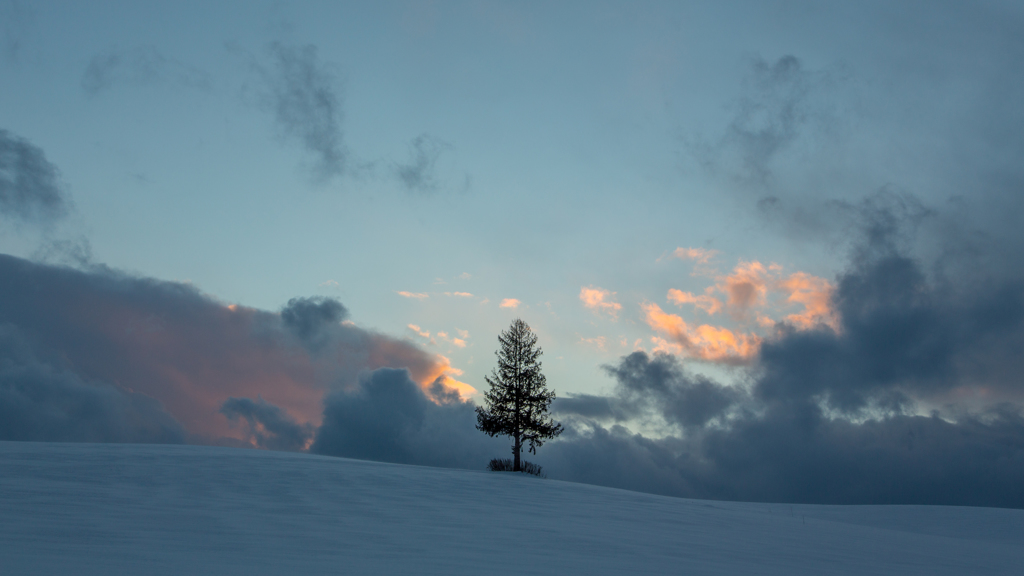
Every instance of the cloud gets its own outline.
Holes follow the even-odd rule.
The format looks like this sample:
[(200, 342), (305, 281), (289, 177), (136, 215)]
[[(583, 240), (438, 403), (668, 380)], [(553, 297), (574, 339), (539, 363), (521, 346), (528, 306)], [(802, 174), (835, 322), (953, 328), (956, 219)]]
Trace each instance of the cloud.
[(692, 260), (700, 264), (708, 264), (710, 260), (718, 254), (717, 250), (698, 248), (686, 248), (678, 247), (673, 251), (672, 256), (682, 260)]
[(420, 326), (413, 324), (408, 324), (407, 327), (412, 331), (421, 337), (429, 339), (431, 336), (431, 332), (423, 330)]
[(243, 420), (246, 424), (248, 440), (255, 447), (276, 450), (299, 451), (307, 448), (312, 440), (314, 429), (310, 424), (299, 424), (283, 410), (279, 407), (269, 403), (259, 397), (255, 401), (249, 398), (241, 398), (229, 397), (221, 406), (219, 411), (232, 422)]
[(469, 298), (473, 297), (473, 293), (463, 292), (445, 292), (445, 295), (455, 297), (465, 298)]
[(22, 51), (24, 42), (23, 34), (35, 18), (32, 11), (20, 2), (15, 0), (0, 2), (0, 55), (12, 62), (17, 62)]
[[(618, 381), (614, 396), (584, 396), (559, 399), (553, 407), (557, 417), (569, 418), (573, 425), (538, 458), (553, 477), (680, 496), (775, 502), (980, 505), (1024, 507), (1024, 500), (1011, 480), (1024, 470), (1024, 422), (1019, 409), (995, 409), (980, 416), (965, 416), (954, 423), (940, 417), (896, 414), (858, 421), (828, 416), (821, 406), (794, 396), (782, 402), (755, 401), (744, 390), (723, 386), (703, 377), (689, 375), (669, 356), (637, 352), (606, 368)], [(618, 423), (651, 417), (686, 432), (652, 437), (636, 434)]]
[(717, 327), (705, 324), (692, 328), (678, 315), (665, 313), (656, 303), (646, 303), (641, 305), (647, 324), (657, 332), (669, 337), (677, 347), (678, 352), (692, 358), (712, 362), (728, 364), (744, 364), (749, 362), (756, 356), (762, 339), (755, 334), (736, 333), (724, 327)]
[(429, 295), (425, 293), (416, 293), (405, 291), (396, 291), (397, 294), (403, 297), (412, 299), (423, 300), (429, 298)]
[(762, 263), (754, 261), (750, 262), (741, 261), (734, 269), (731, 274), (720, 279), (718, 289), (726, 295), (726, 306), (736, 314), (741, 315), (751, 308), (765, 304), (768, 289), (766, 276), (768, 272)]
[(799, 328), (808, 329), (819, 323), (823, 322), (836, 329), (837, 323), (831, 305), (833, 285), (825, 279), (802, 272), (797, 272), (777, 283), (777, 289), (787, 293), (787, 302), (799, 304), (804, 307), (803, 312), (792, 314), (785, 317), (785, 321)]
[(70, 204), (59, 184), (59, 171), (45, 156), (42, 150), (27, 140), (0, 128), (0, 215), (23, 222), (50, 223), (70, 212)]
[(517, 299), (511, 298), (503, 299), (499, 306), (501, 308), (506, 308), (515, 309), (522, 303)]
[(581, 287), (579, 298), (585, 307), (597, 313), (603, 312), (608, 314), (611, 318), (616, 318), (618, 313), (622, 309), (622, 305), (610, 299), (617, 293), (600, 288), (599, 287)]
[(165, 57), (153, 46), (143, 46), (128, 50), (122, 49), (113, 49), (93, 57), (81, 79), (81, 87), (90, 96), (95, 96), (99, 93), (109, 89), (116, 83), (128, 83), (136, 85), (147, 85), (168, 80), (185, 87), (209, 90), (211, 86), (209, 75), (202, 70)]
[(591, 338), (587, 338), (580, 336), (580, 342), (586, 345), (591, 346), (601, 351), (605, 351), (607, 344), (607, 337), (601, 336)]
[(747, 183), (767, 185), (773, 176), (773, 167), (777, 158), (794, 144), (803, 133), (810, 129), (826, 130), (835, 120), (828, 108), (817, 103), (818, 94), (826, 93), (835, 80), (829, 72), (807, 70), (800, 59), (792, 55), (785, 55), (772, 62), (757, 56), (751, 60), (743, 85), (743, 94), (735, 104), (734, 114), (724, 132), (714, 143), (689, 143), (690, 152), (704, 168), (714, 172), (721, 172)]
[(422, 192), (431, 192), (437, 189), (438, 183), (435, 173), (435, 169), (438, 159), (444, 151), (450, 149), (450, 145), (426, 133), (419, 135), (410, 142), (409, 147), (410, 157), (407, 163), (393, 163), (392, 171), (402, 185), (409, 191)]
[(324, 399), (324, 418), (311, 449), (313, 453), (390, 462), (460, 468), (483, 469), (491, 458), (502, 456), (509, 449), (503, 440), (488, 437), (475, 429), (476, 421), (475, 406), (471, 403), (462, 401), (454, 391), (438, 384), (425, 389), (412, 381), (405, 370), (382, 368), (362, 375), (355, 390), (333, 393)]
[(683, 292), (677, 289), (669, 289), (667, 296), (668, 300), (680, 306), (684, 304), (693, 304), (697, 309), (701, 309), (709, 315), (713, 315), (722, 309), (722, 302), (716, 298), (707, 294), (696, 296), (692, 293), (688, 292)]
[(37, 357), (22, 331), (11, 323), (0, 323), (0, 440), (33, 441), (176, 443), (185, 442), (186, 435), (182, 426), (153, 399), (97, 380), (83, 378), (54, 358), (48, 362)]
[[(794, 305), (801, 306), (804, 310), (784, 316), (781, 320), (799, 329), (810, 329), (821, 323), (836, 327), (836, 322), (830, 302), (833, 286), (828, 280), (800, 271), (781, 278), (782, 267), (775, 264), (766, 266), (756, 261), (745, 262), (741, 260), (730, 274), (717, 277), (715, 285), (707, 287), (704, 294), (698, 295), (676, 289), (668, 289), (667, 300), (681, 307), (689, 303), (711, 316), (724, 309), (729, 311), (734, 320), (747, 321), (752, 310), (757, 323), (770, 328), (777, 323), (765, 311), (774, 315)], [(725, 302), (714, 296), (716, 292), (725, 295)], [(785, 297), (781, 304), (773, 295), (781, 295)]]
[[(228, 398), (261, 398), (288, 413), (300, 425), (318, 425), (322, 415), (322, 397), (327, 393), (356, 385), (361, 371), (385, 367), (405, 367), (422, 387), (455, 372), (446, 358), (426, 353), (408, 342), (368, 331), (344, 321), (344, 306), (325, 298), (293, 298), (280, 314), (216, 302), (190, 285), (132, 276), (96, 264), (83, 271), (34, 263), (0, 254), (0, 324), (15, 326), (40, 363), (63, 367), (83, 383), (108, 383), (113, 389), (133, 399), (142, 398), (160, 406), (182, 426), (191, 440), (220, 443), (239, 436), (240, 430), (218, 412)], [(45, 396), (56, 411), (64, 400), (58, 395)]]
[(313, 45), (295, 46), (274, 42), (269, 47), (269, 64), (257, 67), (263, 78), (266, 91), (265, 102), (272, 113), (278, 130), (284, 138), (296, 141), (314, 158), (313, 170), (316, 177), (326, 180), (346, 172), (348, 157), (341, 127), (343, 113), (335, 72), (331, 66), (320, 61), (317, 47)]
[(311, 351), (318, 352), (331, 342), (333, 329), (348, 317), (348, 310), (339, 302), (331, 298), (321, 297), (301, 298), (291, 298), (281, 313), (281, 319), (284, 325)]

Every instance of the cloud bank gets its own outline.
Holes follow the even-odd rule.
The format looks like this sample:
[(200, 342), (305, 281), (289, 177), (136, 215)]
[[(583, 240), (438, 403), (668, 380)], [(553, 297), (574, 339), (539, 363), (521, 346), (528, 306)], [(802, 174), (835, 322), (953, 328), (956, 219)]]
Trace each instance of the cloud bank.
[[(339, 302), (324, 298), (295, 298), (278, 313), (219, 303), (188, 285), (137, 277), (96, 265), (84, 270), (35, 263), (0, 254), (0, 324), (24, 351), (6, 360), (3, 383), (5, 403), (0, 410), (23, 414), (6, 429), (3, 439), (69, 440), (99, 438), (146, 442), (162, 438), (208, 443), (238, 443), (281, 448), (302, 446), (301, 435), (284, 424), (317, 426), (322, 416), (321, 400), (326, 393), (356, 386), (361, 372), (382, 367), (406, 368), (415, 382), (427, 387), (452, 370), (444, 358), (428, 354), (409, 343), (342, 323), (347, 311)], [(50, 414), (82, 414), (93, 430), (121, 430), (85, 434), (46, 423)], [(131, 422), (162, 422), (161, 433)]]

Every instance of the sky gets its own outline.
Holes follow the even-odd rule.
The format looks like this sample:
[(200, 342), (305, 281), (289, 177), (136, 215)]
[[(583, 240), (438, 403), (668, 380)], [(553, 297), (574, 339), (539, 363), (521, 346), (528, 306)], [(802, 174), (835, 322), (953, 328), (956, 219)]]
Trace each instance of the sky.
[(559, 396), (552, 408), (568, 430), (536, 455), (554, 477), (674, 495), (751, 500), (851, 503), (962, 503), (1024, 507), (1008, 479), (1024, 473), (1024, 387), (1018, 350), (1024, 342), (1024, 234), (1017, 221), (1022, 207), (1024, 6), (1019, 3), (622, 2), (130, 3), (75, 4), (2, 0), (0, 12), (0, 337), (5, 342), (0, 391), (4, 439), (171, 442), (252, 446), (467, 468), (508, 448), (471, 428), (501, 331), (519, 316), (538, 334), (548, 384)]

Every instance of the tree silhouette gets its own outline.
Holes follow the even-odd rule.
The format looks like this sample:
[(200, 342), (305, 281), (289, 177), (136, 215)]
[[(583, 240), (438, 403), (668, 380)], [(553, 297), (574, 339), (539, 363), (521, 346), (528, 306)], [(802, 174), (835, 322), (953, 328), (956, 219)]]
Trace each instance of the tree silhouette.
[(561, 424), (554, 422), (547, 414), (549, 406), (556, 394), (546, 388), (546, 379), (541, 370), (541, 364), (538, 360), (543, 351), (537, 346), (537, 337), (523, 320), (515, 319), (509, 328), (498, 336), (500, 347), (496, 352), (499, 364), (490, 377), (484, 377), (491, 389), (484, 395), (486, 407), (477, 407), (477, 428), (490, 436), (505, 435), (513, 437), (513, 471), (522, 471), (520, 455), (524, 443), (529, 443), (529, 451), (535, 454), (537, 449), (545, 440), (556, 437), (563, 431)]

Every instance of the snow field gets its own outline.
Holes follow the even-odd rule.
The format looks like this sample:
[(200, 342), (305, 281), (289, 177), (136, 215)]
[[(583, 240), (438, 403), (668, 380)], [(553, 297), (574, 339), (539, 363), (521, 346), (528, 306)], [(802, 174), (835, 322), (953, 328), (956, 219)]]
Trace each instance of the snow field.
[(1024, 574), (1024, 510), (914, 506), (816, 506), (687, 500), (504, 473), (429, 468), (279, 452), (188, 446), (24, 443), (0, 442), (0, 574), (249, 574), (559, 574), (837, 574)]

